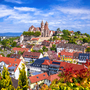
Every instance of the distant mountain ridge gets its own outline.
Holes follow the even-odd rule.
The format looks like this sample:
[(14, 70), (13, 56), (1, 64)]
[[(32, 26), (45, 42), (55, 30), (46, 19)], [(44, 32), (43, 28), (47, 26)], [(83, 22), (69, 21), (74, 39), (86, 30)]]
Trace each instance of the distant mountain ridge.
[(0, 36), (13, 36), (11, 37), (18, 36), (19, 36), (23, 33), (16, 33), (8, 32), (6, 33), (0, 33)]

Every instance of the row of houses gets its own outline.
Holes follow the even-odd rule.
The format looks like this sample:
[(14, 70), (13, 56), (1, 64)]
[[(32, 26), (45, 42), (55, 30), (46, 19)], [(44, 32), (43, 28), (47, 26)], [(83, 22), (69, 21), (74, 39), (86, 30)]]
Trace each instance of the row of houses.
[(63, 72), (68, 68), (72, 68), (72, 70), (78, 70), (79, 71), (85, 68), (87, 68), (87, 66), (86, 65), (76, 64), (75, 64), (64, 62), (53, 60), (53, 61), (45, 57), (46, 58), (38, 59), (34, 62), (34, 63), (30, 65), (30, 71), (33, 72), (43, 72), (39, 74), (37, 74), (32, 76), (32, 74), (29, 78), (29, 84), (31, 89), (36, 88), (37, 84), (39, 86), (42, 84), (47, 84), (49, 86), (53, 80), (57, 78), (58, 79), (59, 79), (58, 74), (58, 73), (62, 73)]
[(89, 59), (90, 59), (90, 53), (88, 53), (76, 52), (72, 51), (74, 52), (67, 52), (64, 48), (64, 50), (58, 53), (58, 55), (62, 61), (70, 62), (77, 63), (86, 63), (86, 60)]
[[(29, 62), (33, 60), (35, 61), (37, 59), (47, 56), (52, 60), (54, 59), (55, 60), (64, 60), (68, 62), (72, 61), (73, 62), (83, 63), (84, 62), (85, 63), (87, 58), (88, 60), (89, 58), (89, 53), (85, 53), (85, 50), (86, 48), (82, 46), (70, 44), (65, 44), (59, 43), (61, 44), (58, 44), (57, 48), (56, 46), (57, 52), (53, 51), (49, 51), (42, 53), (44, 54), (37, 52), (32, 52), (30, 51), (34, 49), (24, 48), (18, 48), (14, 47), (13, 50), (14, 52), (18, 52), (19, 51), (24, 52), (23, 55), (22, 55), (25, 61), (25, 62)], [(37, 48), (34, 50), (38, 50), (38, 46)]]

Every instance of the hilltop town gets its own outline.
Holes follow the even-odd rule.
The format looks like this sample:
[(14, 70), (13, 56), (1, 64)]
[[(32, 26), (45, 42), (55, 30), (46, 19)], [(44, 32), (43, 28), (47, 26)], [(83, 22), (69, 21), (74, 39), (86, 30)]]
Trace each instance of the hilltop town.
[(89, 90), (90, 88), (90, 67), (89, 69), (90, 61), (90, 35), (86, 33), (82, 33), (79, 31), (76, 32), (67, 30), (61, 30), (58, 27), (56, 31), (52, 30), (49, 29), (49, 26), (47, 20), (45, 24), (44, 24), (43, 20), (40, 27), (30, 26), (28, 30), (24, 31), (20, 37), (16, 37), (6, 38), (4, 37), (0, 39), (0, 90), (26, 90), (53, 90), (51, 89), (57, 90)]

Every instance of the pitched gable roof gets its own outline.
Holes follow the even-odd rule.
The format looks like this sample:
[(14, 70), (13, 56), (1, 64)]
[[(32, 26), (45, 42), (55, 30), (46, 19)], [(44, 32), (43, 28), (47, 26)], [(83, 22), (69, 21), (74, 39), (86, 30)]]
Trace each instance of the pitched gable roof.
[(24, 51), (28, 52), (29, 49), (27, 48), (19, 48), (15, 47), (11, 50), (15, 51), (19, 51), (23, 52)]
[(22, 55), (16, 54), (12, 54), (11, 53), (10, 58), (15, 58), (19, 59), (21, 56)]
[(50, 41), (48, 41), (44, 40), (41, 45), (45, 46), (49, 46), (50, 45)]
[(34, 58), (38, 59), (41, 53), (37, 52), (24, 52), (23, 55), (23, 57), (28, 58)]
[(48, 76), (48, 74), (46, 73), (41, 73), (43, 74), (39, 74), (34, 76), (29, 77), (29, 78), (31, 82), (31, 83), (35, 83), (42, 80), (46, 79)]
[(38, 42), (39, 38), (33, 38), (31, 39), (32, 41), (37, 40)]
[(70, 68), (70, 66), (73, 70), (77, 70), (80, 71), (80, 70), (85, 68), (85, 66), (83, 65), (76, 64), (68, 63), (67, 65), (66, 63), (65, 70), (66, 68)]
[(51, 81), (51, 82), (56, 79), (60, 80), (58, 79), (60, 79), (58, 75), (59, 74), (54, 74), (49, 76), (45, 79), (47, 79)]
[[(72, 68), (74, 69), (72, 70), (76, 70), (80, 71), (80, 70), (85, 68), (84, 65), (81, 65), (69, 63), (65, 62), (57, 61), (45, 60), (44, 61), (42, 64), (43, 65), (54, 65), (59, 66), (59, 70), (65, 71), (64, 70), (71, 67)], [(63, 68), (64, 69), (61, 68), (62, 66)]]
[(9, 65), (8, 68), (13, 67), (15, 67), (14, 72), (15, 72), (18, 66), (21, 61), (21, 59), (12, 58), (4, 57), (0, 57), (0, 62), (2, 62), (2, 61)]

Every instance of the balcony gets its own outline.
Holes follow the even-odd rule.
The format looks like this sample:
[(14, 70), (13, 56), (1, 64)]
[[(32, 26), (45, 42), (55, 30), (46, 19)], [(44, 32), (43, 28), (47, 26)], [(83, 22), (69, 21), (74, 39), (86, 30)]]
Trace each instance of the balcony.
[(46, 68), (42, 68), (43, 71), (48, 71), (50, 70)]
[(49, 70), (60, 70), (57, 68), (49, 68)]

